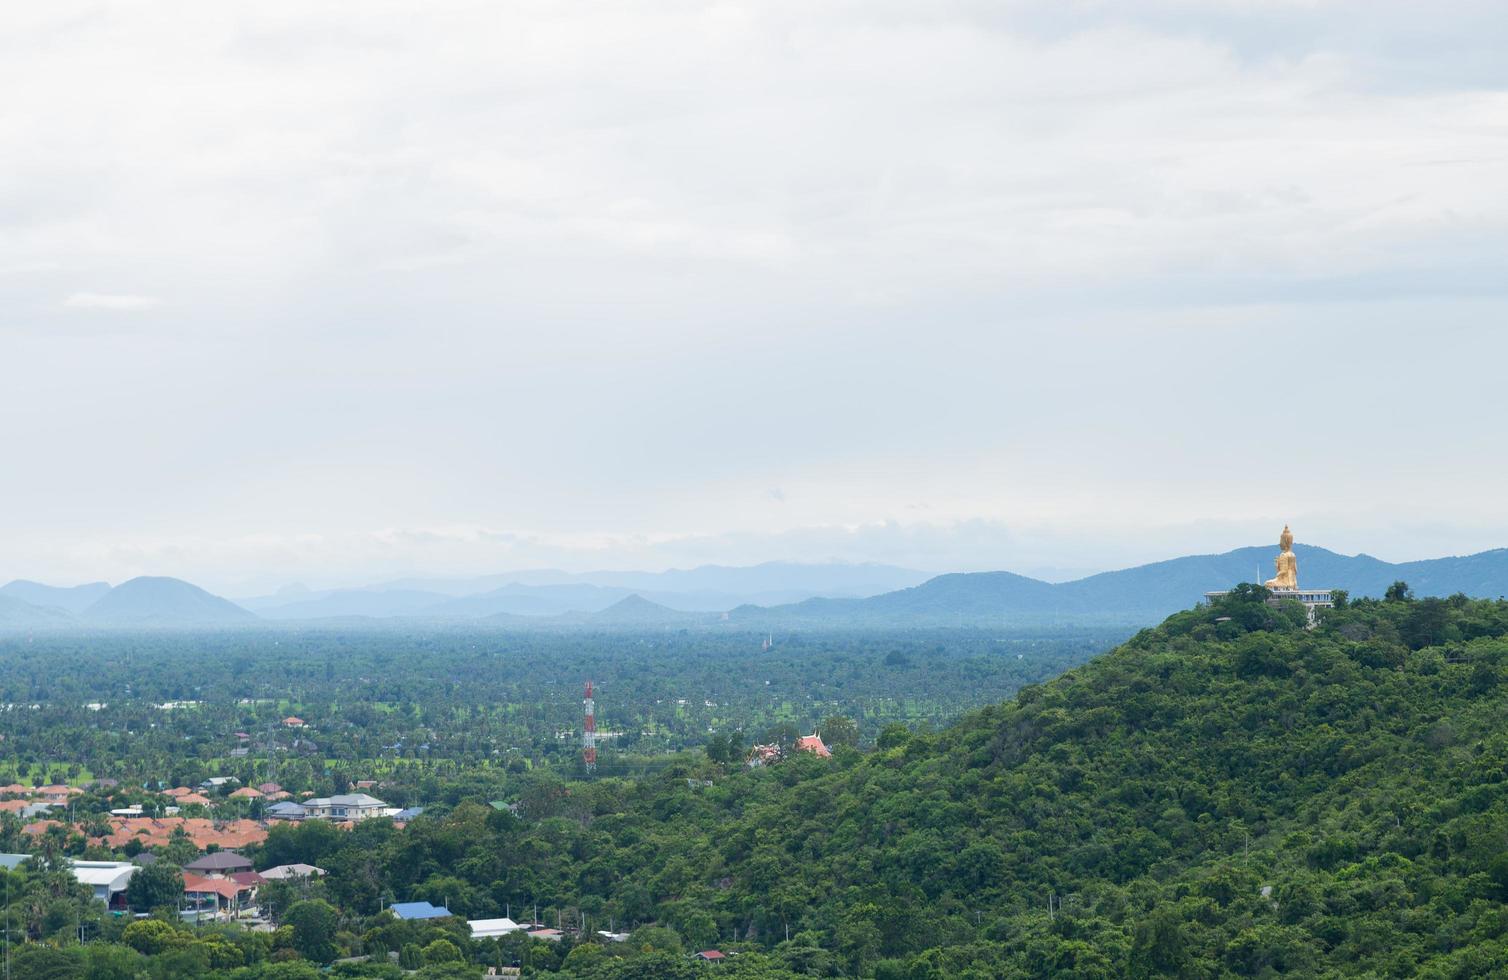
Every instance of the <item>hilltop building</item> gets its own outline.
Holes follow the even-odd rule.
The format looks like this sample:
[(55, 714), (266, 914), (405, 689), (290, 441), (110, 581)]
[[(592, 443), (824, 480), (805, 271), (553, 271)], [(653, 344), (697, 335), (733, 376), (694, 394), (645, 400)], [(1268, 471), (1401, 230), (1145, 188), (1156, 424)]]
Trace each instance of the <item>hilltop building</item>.
[(822, 758), (830, 757), (832, 753), (828, 747), (822, 741), (819, 734), (814, 732), (812, 735), (800, 737), (797, 741), (795, 747), (797, 751), (809, 752)]
[[(1333, 608), (1334, 600), (1332, 589), (1300, 589), (1298, 582), (1297, 558), (1292, 550), (1293, 534), (1286, 524), (1280, 535), (1280, 552), (1275, 558), (1275, 577), (1262, 583), (1271, 593), (1270, 602), (1274, 603), (1287, 600), (1297, 601), (1306, 607), (1310, 627), (1316, 623), (1319, 610)], [(1230, 594), (1228, 590), (1205, 592), (1205, 601), (1212, 604)]]

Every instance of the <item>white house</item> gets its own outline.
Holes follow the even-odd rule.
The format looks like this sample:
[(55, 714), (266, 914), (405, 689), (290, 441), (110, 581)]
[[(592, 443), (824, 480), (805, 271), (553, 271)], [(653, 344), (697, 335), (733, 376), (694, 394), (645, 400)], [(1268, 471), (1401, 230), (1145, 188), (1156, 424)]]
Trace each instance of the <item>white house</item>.
[(96, 899), (113, 908), (123, 908), (125, 901), (124, 895), (130, 878), (140, 868), (129, 862), (93, 861), (73, 861), (70, 866), (74, 876), (80, 883), (92, 888)]
[(525, 928), (509, 918), (474, 920), (468, 920), (472, 938), (476, 940), (501, 937), (506, 934)]
[(325, 870), (314, 866), (301, 863), (276, 866), (260, 873), (263, 878), (269, 880), (277, 880), (320, 877), (326, 874)]
[(304, 801), (302, 805), (306, 809), (307, 818), (346, 821), (358, 821), (374, 817), (383, 816), (388, 808), (388, 803), (366, 794), (359, 793), (338, 795), (326, 798), (314, 798)]

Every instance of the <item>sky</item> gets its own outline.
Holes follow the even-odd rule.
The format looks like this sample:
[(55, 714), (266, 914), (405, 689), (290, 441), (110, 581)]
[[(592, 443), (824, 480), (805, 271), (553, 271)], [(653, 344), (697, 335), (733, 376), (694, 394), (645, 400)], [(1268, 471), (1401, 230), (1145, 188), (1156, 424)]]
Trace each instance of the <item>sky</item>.
[(163, 573), (239, 595), (296, 580), (319, 588), (398, 576), (832, 560), (885, 562), (931, 571), (1003, 568), (1051, 578), (1272, 541), (1285, 521), (1308, 543), (1400, 561), (1508, 546), (1508, 328), (1508, 8), (1498, 1), (1080, 0), (458, 2), (51, 2), (0, 6), (0, 574), (60, 584)]

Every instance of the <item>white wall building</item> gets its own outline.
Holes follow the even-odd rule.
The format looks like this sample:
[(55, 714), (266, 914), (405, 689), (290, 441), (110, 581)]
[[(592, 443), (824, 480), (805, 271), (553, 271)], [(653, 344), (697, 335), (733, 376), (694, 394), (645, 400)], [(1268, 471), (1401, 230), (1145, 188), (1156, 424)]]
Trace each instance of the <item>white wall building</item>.
[(74, 876), (80, 883), (92, 888), (96, 899), (103, 902), (108, 906), (117, 907), (124, 905), (124, 893), (132, 876), (140, 868), (129, 862), (91, 861), (73, 861), (70, 866)]
[(346, 821), (357, 821), (385, 815), (385, 811), (389, 808), (387, 803), (369, 795), (360, 793), (338, 795), (326, 798), (312, 798), (301, 803), (307, 812), (307, 818)]

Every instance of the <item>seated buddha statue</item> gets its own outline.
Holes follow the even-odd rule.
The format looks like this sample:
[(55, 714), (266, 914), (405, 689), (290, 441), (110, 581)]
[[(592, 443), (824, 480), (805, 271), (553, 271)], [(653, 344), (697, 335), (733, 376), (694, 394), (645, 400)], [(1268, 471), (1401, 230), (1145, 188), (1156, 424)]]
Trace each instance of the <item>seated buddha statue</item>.
[(1293, 535), (1286, 524), (1280, 536), (1280, 553), (1275, 557), (1276, 577), (1263, 583), (1266, 588), (1276, 590), (1298, 590), (1296, 555), (1292, 552)]

